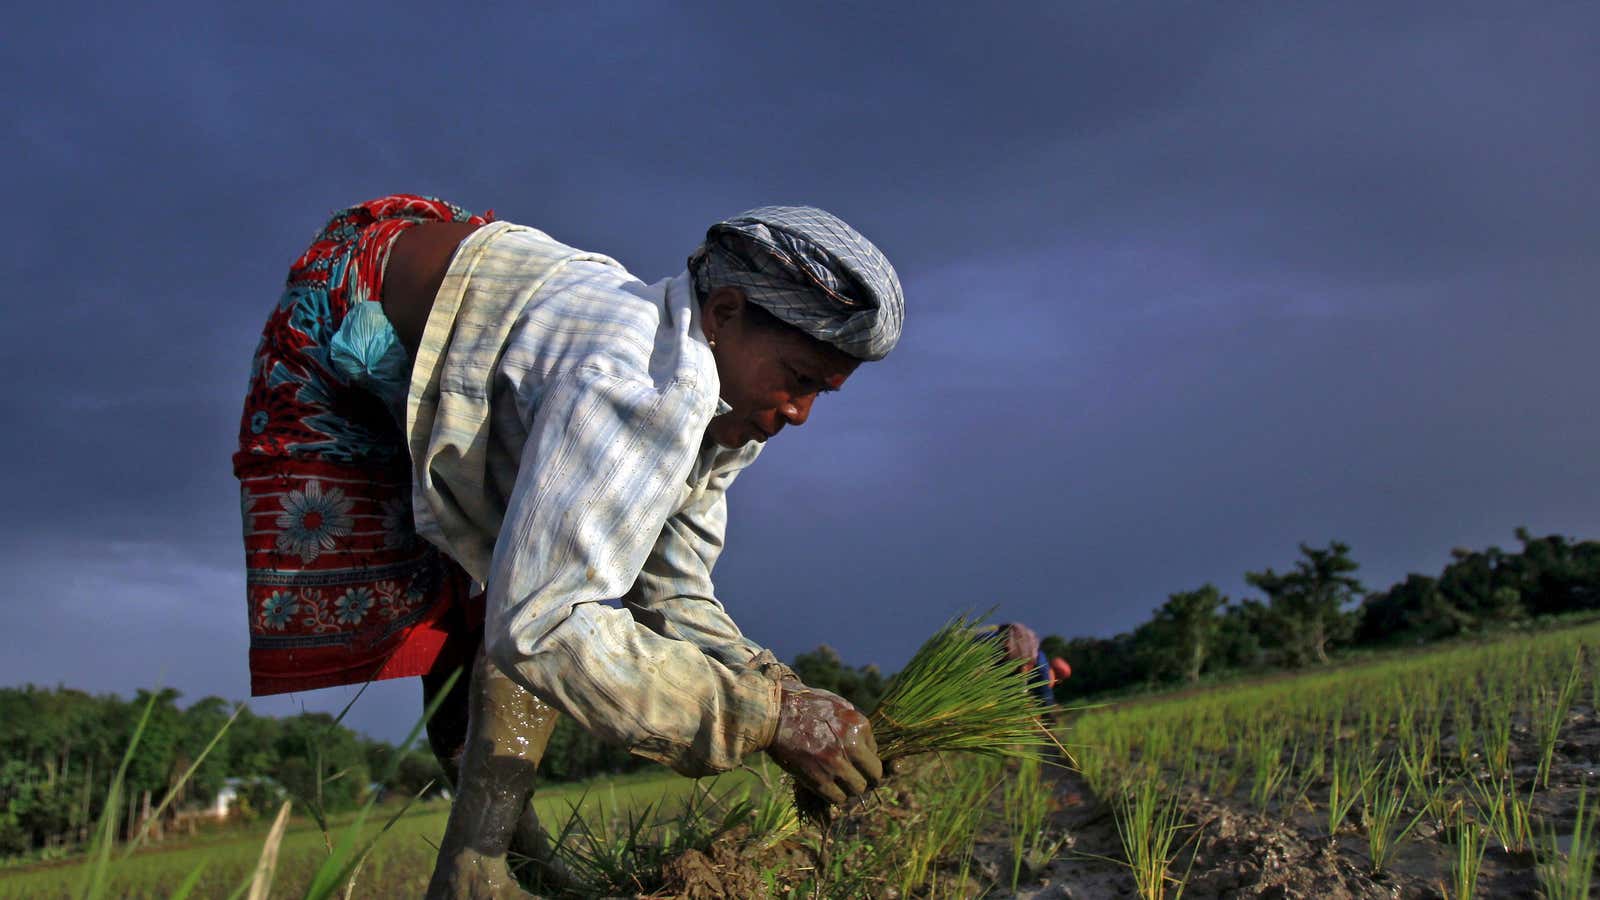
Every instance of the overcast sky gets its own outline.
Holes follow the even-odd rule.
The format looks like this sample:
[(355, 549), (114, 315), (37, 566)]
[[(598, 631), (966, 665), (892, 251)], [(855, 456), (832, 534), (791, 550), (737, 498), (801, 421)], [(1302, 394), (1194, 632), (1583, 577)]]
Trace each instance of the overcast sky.
[[(1443, 567), (1453, 546), (1515, 545), (1512, 528), (1600, 537), (1600, 416), (1596, 412), (1600, 194), (1600, 8), (1593, 4), (997, 4), (745, 4), (682, 9), (636, 4), (528, 5), (197, 4), (37, 5), (4, 27), (5, 284), (0, 350), (2, 685), (30, 682), (123, 692), (161, 682), (193, 698), (248, 694), (238, 493), (230, 467), (251, 351), (288, 266), (332, 210), (389, 192), (431, 193), (614, 256), (646, 282), (677, 273), (709, 223), (758, 204), (815, 203), (854, 223), (896, 262), (908, 301), (901, 346), (819, 403), (807, 427), (783, 433), (736, 485), (718, 592), (746, 631), (785, 658), (828, 642), (849, 661), (895, 669), (946, 616), (991, 606), (1046, 633), (1101, 636), (1138, 625), (1169, 593), (1211, 582), (1240, 597), (1245, 570), (1293, 565), (1297, 542), (1347, 541), (1370, 588)], [(375, 685), (350, 716), (360, 729), (396, 738), (420, 711), (413, 680)], [(265, 712), (338, 708), (349, 692), (329, 689), (256, 703)]]

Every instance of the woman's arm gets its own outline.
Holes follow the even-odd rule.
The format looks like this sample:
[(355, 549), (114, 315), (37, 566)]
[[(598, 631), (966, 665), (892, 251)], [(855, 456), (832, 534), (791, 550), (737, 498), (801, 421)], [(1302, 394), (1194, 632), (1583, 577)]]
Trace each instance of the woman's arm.
[(776, 658), (743, 635), (715, 595), (711, 572), (723, 548), (727, 517), (726, 491), (739, 469), (716, 473), (663, 527), (632, 589), (623, 600), (638, 619), (665, 636), (689, 641), (727, 666), (746, 667), (776, 664)]
[(551, 382), (536, 414), (495, 548), (488, 581), (486, 650), (507, 674), (599, 736), (693, 776), (736, 767), (744, 754), (769, 746), (778, 731), (781, 689), (757, 671), (730, 668), (689, 642), (665, 637), (636, 622), (630, 613), (604, 604), (628, 591), (678, 500), (705, 426), (705, 404), (692, 385), (676, 382), (660, 387), (582, 367)]

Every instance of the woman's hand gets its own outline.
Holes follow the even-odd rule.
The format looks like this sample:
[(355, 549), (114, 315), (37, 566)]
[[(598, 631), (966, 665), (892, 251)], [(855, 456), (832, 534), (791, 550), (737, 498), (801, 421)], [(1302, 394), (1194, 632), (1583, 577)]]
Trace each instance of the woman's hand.
[(778, 765), (794, 776), (801, 786), (838, 805), (876, 786), (884, 774), (869, 721), (851, 704), (835, 694), (785, 680), (783, 684), (779, 726), (768, 753)]

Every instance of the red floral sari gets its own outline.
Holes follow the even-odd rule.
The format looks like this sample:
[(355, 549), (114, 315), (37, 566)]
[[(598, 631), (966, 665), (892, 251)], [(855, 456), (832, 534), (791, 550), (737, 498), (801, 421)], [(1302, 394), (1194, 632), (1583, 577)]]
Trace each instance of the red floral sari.
[(482, 624), (481, 597), (471, 597), (471, 581), (460, 566), (416, 535), (412, 519), (410, 461), (401, 430), (388, 406), (368, 389), (348, 382), (329, 361), (328, 345), (353, 303), (380, 298), (382, 274), (391, 244), (403, 229), (424, 221), (489, 222), (438, 199), (395, 194), (345, 210), (334, 217), (290, 269), (285, 291), (266, 323), (253, 363), (233, 467), (242, 487), (252, 694), (259, 695), (418, 675), (468, 662)]

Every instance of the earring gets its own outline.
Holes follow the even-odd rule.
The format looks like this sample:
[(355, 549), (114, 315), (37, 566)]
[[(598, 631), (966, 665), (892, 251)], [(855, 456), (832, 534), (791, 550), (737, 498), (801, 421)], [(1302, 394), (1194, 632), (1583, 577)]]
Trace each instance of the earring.
[(708, 340), (708, 344), (710, 348), (714, 350), (717, 345), (715, 340), (716, 339), (712, 338)]

